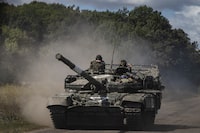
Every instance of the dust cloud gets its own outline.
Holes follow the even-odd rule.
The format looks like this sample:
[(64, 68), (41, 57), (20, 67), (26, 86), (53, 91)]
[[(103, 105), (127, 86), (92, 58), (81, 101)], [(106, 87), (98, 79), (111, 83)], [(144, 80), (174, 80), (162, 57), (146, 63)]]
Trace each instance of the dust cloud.
[[(55, 55), (58, 53), (62, 54), (83, 70), (88, 69), (91, 61), (94, 60), (97, 54), (101, 54), (103, 56), (103, 60), (107, 63), (110, 63), (112, 58), (112, 54), (114, 46), (106, 43), (106, 41), (99, 39), (93, 39), (87, 36), (81, 36), (74, 40), (67, 40), (53, 41), (45, 46), (40, 48), (39, 52), (39, 56), (35, 57), (34, 55), (30, 56), (31, 63), (29, 65), (28, 70), (24, 71), (24, 75), (21, 77), (21, 81), (28, 87), (22, 92), (22, 95), (19, 99), (19, 101), (22, 111), (23, 116), (29, 121), (35, 123), (48, 126), (52, 126), (52, 123), (50, 119), (50, 113), (46, 107), (48, 98), (56, 94), (64, 91), (64, 80), (67, 74), (76, 74), (71, 70), (64, 64), (55, 59)], [(129, 63), (134, 64), (151, 64), (157, 62), (153, 55), (153, 53), (148, 47), (148, 45), (142, 45), (148, 42), (142, 41), (140, 46), (135, 44), (139, 42), (134, 43), (124, 42), (117, 46), (115, 51), (114, 58), (114, 63), (118, 63), (122, 59), (126, 59)], [(170, 91), (166, 91), (164, 97), (168, 97), (168, 100), (172, 100), (175, 96), (177, 99), (177, 95), (172, 95), (174, 90), (175, 93), (184, 92), (180, 89), (176, 89), (181, 87), (181, 84), (184, 88), (191, 85), (186, 81), (182, 82), (182, 80), (178, 81), (174, 81), (174, 79), (170, 78), (167, 80), (163, 80), (168, 86)], [(169, 94), (171, 97), (165, 96)]]
[[(28, 87), (22, 92), (22, 96), (19, 101), (20, 105), (22, 109), (22, 114), (28, 121), (43, 125), (52, 126), (48, 109), (46, 107), (48, 98), (56, 94), (64, 91), (64, 80), (67, 74), (76, 74), (71, 70), (64, 64), (55, 59), (55, 55), (60, 52), (64, 56), (70, 60), (79, 67), (84, 70), (88, 69), (91, 61), (94, 60), (97, 54), (101, 54), (105, 62), (109, 64), (111, 62), (114, 45), (108, 44), (103, 40), (92, 39), (87, 36), (80, 36), (82, 37), (77, 37), (78, 39), (72, 41), (68, 40), (64, 40), (53, 42), (40, 48), (39, 55), (37, 58), (33, 55), (29, 57), (31, 61), (28, 69), (24, 74), (21, 79)], [(150, 56), (146, 56), (147, 52), (144, 51), (142, 52), (140, 47), (137, 47), (133, 44), (122, 43), (121, 45), (116, 47), (116, 50), (114, 56), (114, 64), (119, 63), (121, 59), (125, 59), (129, 62), (133, 64), (147, 63), (148, 58), (145, 57), (152, 57)], [(147, 48), (146, 51), (150, 51)]]
[(102, 40), (95, 41), (87, 37), (82, 37), (81, 37), (75, 41), (59, 41), (53, 42), (45, 46), (40, 48), (39, 56), (35, 57), (30, 55), (29, 59), (32, 61), (29, 65), (28, 70), (25, 71), (23, 76), (21, 77), (21, 81), (28, 87), (22, 91), (22, 95), (19, 99), (19, 103), (22, 110), (22, 114), (28, 121), (39, 124), (43, 125), (52, 126), (49, 110), (46, 108), (47, 104), (48, 98), (56, 94), (64, 91), (64, 80), (67, 74), (76, 74), (71, 70), (64, 64), (56, 59), (55, 56), (57, 53), (61, 53), (64, 56), (69, 59), (75, 64), (84, 70), (89, 68), (90, 62), (95, 59), (97, 54), (101, 54), (106, 62), (110, 62), (112, 55), (112, 46), (107, 44)]

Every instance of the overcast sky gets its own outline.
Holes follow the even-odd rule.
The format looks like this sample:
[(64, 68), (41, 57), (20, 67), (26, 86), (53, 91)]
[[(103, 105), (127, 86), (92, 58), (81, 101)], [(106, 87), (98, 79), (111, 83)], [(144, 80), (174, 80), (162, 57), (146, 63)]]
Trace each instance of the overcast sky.
[[(184, 30), (189, 36), (190, 39), (191, 37), (191, 41), (198, 41), (198, 44), (200, 44), (200, 0), (36, 0), (39, 1), (43, 1), (49, 3), (60, 3), (66, 5), (64, 6), (72, 5), (79, 6), (81, 10), (82, 9), (97, 10), (107, 10), (115, 11), (124, 7), (126, 7), (130, 10), (134, 8), (135, 6), (146, 5), (151, 7), (155, 10), (162, 12), (162, 15), (166, 17), (169, 21), (173, 28), (180, 28)], [(31, 3), (29, 2), (33, 0), (3, 0), (16, 5), (20, 5), (24, 3)]]

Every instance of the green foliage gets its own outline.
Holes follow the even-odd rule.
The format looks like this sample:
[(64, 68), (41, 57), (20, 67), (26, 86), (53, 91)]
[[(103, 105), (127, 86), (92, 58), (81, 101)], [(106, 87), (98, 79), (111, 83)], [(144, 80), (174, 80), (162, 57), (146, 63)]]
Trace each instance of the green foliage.
[(27, 37), (26, 32), (24, 32), (18, 28), (11, 28), (7, 26), (3, 26), (2, 29), (2, 35), (5, 39), (5, 50), (8, 52), (15, 53), (20, 52), (21, 49), (19, 48), (23, 48), (22, 49), (26, 46), (22, 46), (20, 45), (25, 45), (28, 39), (28, 35)]
[[(43, 42), (55, 41), (64, 38), (74, 39), (78, 35), (87, 35), (94, 39), (99, 38), (104, 40), (111, 44), (122, 45), (128, 44), (120, 42), (129, 42), (129, 44), (136, 45), (140, 47), (144, 47), (148, 46), (153, 52), (152, 58), (158, 59), (151, 63), (157, 63), (164, 72), (170, 71), (177, 68), (181, 74), (186, 76), (193, 81), (197, 81), (200, 77), (200, 76), (191, 76), (196, 75), (197, 71), (200, 66), (200, 53), (197, 46), (198, 42), (191, 42), (186, 33), (181, 29), (173, 29), (168, 20), (159, 12), (154, 10), (150, 7), (144, 6), (137, 7), (129, 11), (126, 7), (115, 12), (108, 11), (99, 12), (86, 10), (80, 11), (79, 7), (75, 7), (74, 5), (66, 7), (66, 6), (59, 4), (50, 4), (34, 1), (29, 4), (18, 6), (9, 5), (5, 3), (0, 3), (0, 43), (1, 55), (5, 56), (5, 55), (12, 59), (17, 56), (19, 60), (27, 60), (24, 55), (33, 53), (35, 54), (38, 49), (46, 43)], [(0, 71), (5, 71), (5, 59), (0, 58), (1, 62)], [(140, 40), (145, 40), (149, 44), (140, 43)], [(8, 70), (14, 70), (14, 67), (7, 69)], [(19, 67), (21, 65), (17, 64), (15, 66)]]

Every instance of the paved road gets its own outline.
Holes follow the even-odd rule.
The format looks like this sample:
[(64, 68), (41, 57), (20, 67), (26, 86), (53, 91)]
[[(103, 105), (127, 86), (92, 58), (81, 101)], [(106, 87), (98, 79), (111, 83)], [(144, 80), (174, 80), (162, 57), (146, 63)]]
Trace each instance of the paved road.
[(145, 131), (134, 131), (106, 130), (60, 130), (52, 128), (44, 129), (31, 132), (29, 133), (154, 133), (154, 132), (158, 133), (162, 132), (171, 133), (200, 133), (200, 96), (195, 96), (197, 97), (189, 98), (185, 98), (174, 100), (167, 101), (169, 100), (164, 100), (161, 109), (156, 117), (155, 125), (151, 130)]

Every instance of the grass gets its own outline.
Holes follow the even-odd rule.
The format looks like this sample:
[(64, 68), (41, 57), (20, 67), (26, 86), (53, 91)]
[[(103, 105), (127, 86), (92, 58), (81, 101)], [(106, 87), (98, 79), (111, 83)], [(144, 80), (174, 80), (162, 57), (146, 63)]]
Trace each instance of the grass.
[(17, 99), (20, 97), (20, 92), (23, 91), (24, 87), (17, 86), (11, 85), (0, 86), (0, 133), (20, 133), (33, 130), (35, 129), (39, 129), (43, 127), (45, 126), (43, 126), (34, 124), (26, 121), (21, 114), (21, 110)]

